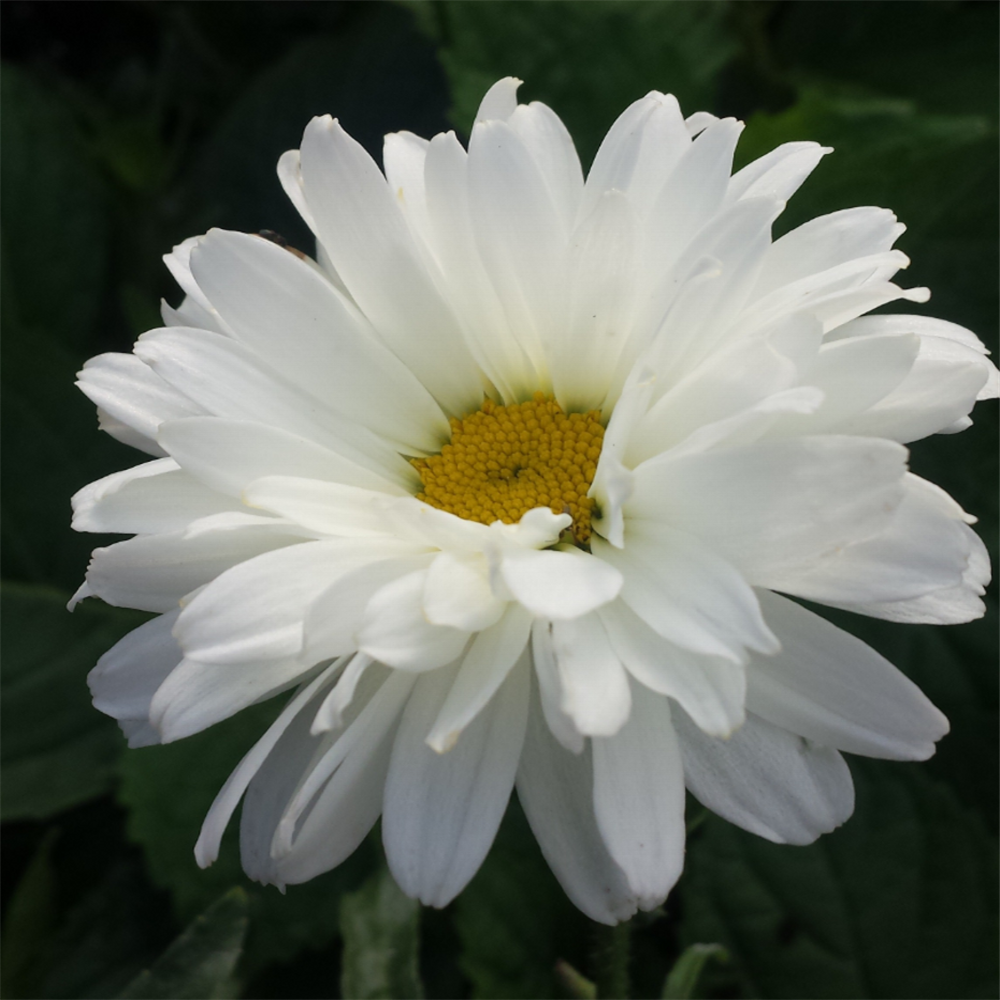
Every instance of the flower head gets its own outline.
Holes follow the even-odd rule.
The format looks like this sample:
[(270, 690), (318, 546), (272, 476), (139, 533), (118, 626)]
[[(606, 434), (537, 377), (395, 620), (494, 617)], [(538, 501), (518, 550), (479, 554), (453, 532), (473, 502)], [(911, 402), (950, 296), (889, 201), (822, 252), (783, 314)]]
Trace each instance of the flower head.
[(90, 676), (96, 706), (119, 720), (133, 747), (183, 738), (271, 695), (292, 691), (276, 720), (234, 771), (207, 815), (195, 855), (209, 865), (241, 797), (243, 863), (250, 877), (280, 885), (304, 881), (346, 859), (380, 816), (389, 865), (403, 890), (434, 906), (448, 903), (486, 857), (514, 785), (543, 852), (574, 903), (609, 924), (662, 902), (682, 870), (685, 787), (723, 817), (773, 841), (806, 844), (851, 815), (854, 790), (840, 751), (903, 760), (930, 756), (948, 721), (882, 656), (783, 594), (894, 621), (952, 623), (979, 617), (989, 561), (964, 512), (942, 490), (908, 472), (906, 442), (967, 427), (975, 399), (997, 395), (997, 373), (974, 334), (947, 322), (911, 315), (864, 315), (893, 300), (926, 300), (890, 280), (908, 259), (891, 246), (904, 229), (887, 210), (859, 207), (820, 217), (772, 241), (771, 225), (828, 149), (791, 142), (732, 174), (741, 123), (700, 113), (684, 119), (674, 98), (653, 92), (627, 109), (610, 130), (586, 179), (565, 126), (544, 104), (517, 105), (517, 80), (504, 79), (485, 96), (466, 152), (453, 134), (386, 136), (383, 172), (331, 117), (315, 118), (278, 167), (284, 188), (317, 237), (316, 261), (261, 237), (217, 230), (179, 245), (165, 258), (187, 297), (127, 354), (95, 357), (79, 375), (106, 431), (154, 459), (85, 487), (74, 499), (76, 529), (136, 535), (95, 552), (80, 594), (159, 614), (106, 653)]

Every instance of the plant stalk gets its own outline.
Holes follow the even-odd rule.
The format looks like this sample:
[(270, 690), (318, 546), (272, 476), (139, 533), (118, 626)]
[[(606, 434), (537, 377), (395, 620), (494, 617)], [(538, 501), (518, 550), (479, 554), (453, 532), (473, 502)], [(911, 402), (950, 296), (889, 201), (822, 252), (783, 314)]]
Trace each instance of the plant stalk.
[(630, 987), (629, 970), (631, 921), (626, 921), (611, 927), (599, 924), (595, 931), (593, 956), (597, 1000), (628, 1000)]

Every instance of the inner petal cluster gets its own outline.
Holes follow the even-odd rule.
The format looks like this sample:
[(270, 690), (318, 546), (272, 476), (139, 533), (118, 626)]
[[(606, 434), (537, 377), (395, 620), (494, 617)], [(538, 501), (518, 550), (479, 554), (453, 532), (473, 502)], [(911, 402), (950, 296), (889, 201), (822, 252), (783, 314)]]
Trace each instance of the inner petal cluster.
[(593, 499), (587, 496), (594, 477), (604, 434), (599, 411), (566, 414), (555, 400), (537, 392), (531, 401), (502, 407), (487, 399), (480, 410), (451, 421), (452, 439), (437, 456), (412, 460), (424, 486), (417, 499), (465, 519), (490, 524), (498, 520), (512, 525), (534, 507), (548, 507), (554, 514), (570, 513), (573, 539), (582, 545), (590, 540)]

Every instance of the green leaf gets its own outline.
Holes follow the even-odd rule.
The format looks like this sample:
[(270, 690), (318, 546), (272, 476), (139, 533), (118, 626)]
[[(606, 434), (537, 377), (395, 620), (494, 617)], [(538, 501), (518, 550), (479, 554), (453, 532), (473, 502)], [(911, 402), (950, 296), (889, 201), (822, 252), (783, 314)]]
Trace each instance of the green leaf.
[[(60, 883), (61, 920), (46, 944), (46, 973), (37, 996), (51, 998), (93, 998), (101, 1000), (114, 996), (159, 954), (176, 932), (158, 894), (151, 893), (138, 859), (128, 852), (110, 864), (81, 872), (79, 865), (68, 867)], [(60, 848), (63, 865), (79, 850), (78, 838), (85, 841), (88, 833), (77, 812), (68, 816)], [(73, 899), (73, 883), (90, 884), (81, 898)], [(107, 820), (107, 811), (95, 814)]]
[(50, 829), (42, 840), (26, 870), (17, 885), (7, 906), (0, 949), (2, 960), (0, 967), (0, 995), (8, 998), (34, 995), (43, 972), (47, 947), (56, 916), (56, 875), (51, 858), (52, 848), (58, 835), (56, 829)]
[(384, 865), (358, 891), (342, 896), (340, 910), (340, 928), (344, 944), (341, 978), (341, 995), (352, 1000), (382, 1000), (420, 998), (425, 996), (419, 973), (419, 938), (420, 904), (404, 895)]
[(728, 961), (728, 954), (720, 944), (708, 944), (696, 943), (688, 946), (677, 960), (666, 979), (661, 996), (662, 1000), (688, 1000), (692, 997), (706, 963), (712, 958), (723, 962)]
[[(782, 5), (781, 16), (775, 20), (773, 41), (775, 60), (799, 77), (844, 81), (855, 88), (863, 86), (887, 95), (914, 100), (926, 111), (961, 114), (978, 113), (996, 116), (998, 8), (996, 4), (939, 2), (856, 4), (847, 16), (839, 1)], [(891, 51), (887, 51), (887, 38), (892, 38)]]
[(180, 936), (149, 968), (142, 971), (119, 995), (120, 1000), (223, 1000), (239, 995), (233, 975), (242, 951), (248, 925), (248, 900), (245, 891), (234, 887), (193, 922)]
[(586, 977), (565, 960), (560, 960), (556, 963), (554, 971), (565, 993), (575, 1000), (597, 1000), (597, 988), (595, 983)]
[(525, 81), (524, 98), (544, 100), (564, 119), (586, 163), (591, 160), (605, 131), (628, 104), (654, 89), (675, 93), (687, 113), (714, 107), (718, 76), (735, 52), (737, 45), (729, 29), (726, 5), (685, 3), (672, 0), (651, 3), (622, 0), (598, 0), (572, 4), (547, 0), (516, 4), (486, 0), (477, 3), (449, 2), (434, 5), (437, 21), (425, 14), (424, 23), (440, 43), (440, 56), (451, 83), (454, 121), (468, 134), (483, 93), (502, 76), (515, 75)]
[(462, 946), (458, 964), (471, 981), (473, 998), (530, 998), (555, 996), (564, 983), (556, 968), (561, 958), (577, 969), (586, 968), (590, 924), (569, 901), (544, 861), (516, 798), (510, 804), (496, 841), (481, 868), (455, 903), (455, 927)]
[(682, 938), (687, 942), (717, 940), (726, 947), (739, 974), (745, 996), (859, 998), (946, 998), (995, 996), (997, 985), (997, 925), (996, 846), (976, 816), (961, 806), (949, 790), (929, 777), (920, 766), (853, 760), (858, 805), (854, 816), (839, 830), (804, 848), (771, 844), (712, 817), (688, 846), (687, 867), (678, 889), (683, 907)]
[(280, 708), (280, 698), (251, 708), (192, 737), (164, 746), (155, 746), (127, 752), (121, 760), (121, 801), (130, 809), (128, 835), (144, 849), (151, 880), (170, 893), (180, 920), (188, 922), (231, 886), (242, 885), (249, 896), (251, 922), (244, 964), (252, 973), (270, 962), (291, 959), (304, 947), (327, 947), (338, 932), (338, 902), (342, 892), (355, 888), (371, 869), (374, 854), (368, 840), (341, 866), (302, 885), (291, 885), (284, 895), (276, 887), (251, 884), (242, 872), (239, 856), (238, 819), (234, 819), (224, 839), (219, 859), (209, 869), (199, 869), (192, 853), (203, 819), (218, 791), (246, 751), (261, 736)]
[(65, 610), (68, 595), (46, 588), (4, 583), (0, 592), (4, 626), (2, 638), (2, 715), (4, 736), (2, 754), (4, 777), (0, 807), (4, 820), (44, 818), (108, 792), (114, 783), (116, 764), (126, 745), (115, 723), (92, 707), (85, 677), (100, 656), (127, 632), (147, 619), (142, 613), (119, 610), (90, 600), (71, 614)]
[(99, 173), (85, 147), (73, 119), (62, 103), (21, 71), (4, 64), (0, 83), (2, 126), (0, 160), (4, 189), (4, 247), (10, 282), (16, 289), (16, 312), (23, 323), (43, 329), (66, 344), (80, 345), (88, 340), (104, 294), (109, 238), (105, 190)]

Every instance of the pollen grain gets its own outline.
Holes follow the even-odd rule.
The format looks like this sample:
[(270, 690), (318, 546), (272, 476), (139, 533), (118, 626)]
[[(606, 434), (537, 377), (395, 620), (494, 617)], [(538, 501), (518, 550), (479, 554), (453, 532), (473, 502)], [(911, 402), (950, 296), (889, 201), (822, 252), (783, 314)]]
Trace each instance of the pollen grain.
[(587, 496), (596, 471), (604, 432), (598, 411), (566, 414), (555, 400), (537, 392), (531, 401), (503, 406), (486, 399), (481, 409), (451, 422), (452, 436), (439, 455), (412, 460), (424, 486), (416, 499), (466, 519), (488, 524), (495, 522), (516, 523), (528, 510), (546, 506), (556, 514), (567, 513), (573, 518), (570, 530), (576, 543), (585, 544), (590, 540), (593, 499)]

